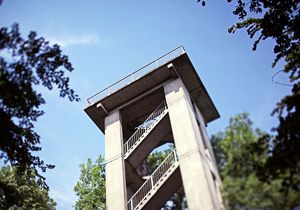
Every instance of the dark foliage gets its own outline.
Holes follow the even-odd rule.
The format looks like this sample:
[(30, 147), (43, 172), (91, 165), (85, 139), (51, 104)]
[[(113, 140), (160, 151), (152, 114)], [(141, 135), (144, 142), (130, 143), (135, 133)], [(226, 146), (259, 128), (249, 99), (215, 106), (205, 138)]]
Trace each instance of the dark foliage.
[(11, 210), (18, 209), (33, 209), (54, 210), (56, 205), (55, 201), (49, 197), (49, 191), (39, 186), (36, 180), (36, 175), (34, 171), (30, 170), (25, 170), (23, 174), (18, 174), (19, 170), (15, 167), (3, 166), (0, 171), (0, 209), (7, 209)]
[[(297, 0), (251, 0), (249, 1), (237, 0), (235, 9), (233, 14), (238, 16), (241, 21), (229, 28), (229, 32), (232, 33), (239, 29), (246, 29), (250, 38), (256, 37), (253, 46), (253, 50), (257, 50), (256, 49), (261, 40), (270, 39), (275, 40), (274, 49), (275, 58), (272, 65), (274, 68), (280, 60), (284, 59), (285, 63), (284, 67), (281, 71), (289, 75), (289, 82), (288, 86), (292, 86), (290, 95), (285, 96), (276, 106), (271, 115), (278, 116), (279, 125), (273, 129), (274, 135), (265, 135), (260, 142), (254, 145), (256, 148), (268, 146), (269, 150), (269, 157), (264, 165), (258, 168), (258, 173), (263, 180), (267, 180), (274, 179), (282, 175), (286, 176), (282, 184), (283, 190), (287, 190), (291, 188), (298, 191), (300, 190), (300, 180), (295, 179), (295, 175), (300, 173), (300, 49), (300, 2)], [(227, 1), (232, 3), (232, 0)]]
[(204, 7), (206, 5), (206, 1), (201, 0), (197, 0), (198, 3), (202, 3), (200, 4)]
[(0, 157), (5, 163), (9, 162), (13, 165), (18, 165), (18, 168), (33, 168), (40, 178), (40, 184), (44, 184), (43, 177), (38, 174), (37, 168), (44, 172), (48, 168), (52, 168), (55, 166), (46, 164), (37, 156), (33, 153), (42, 149), (38, 146), (40, 142), (40, 137), (34, 130), (34, 122), (44, 113), (39, 107), (46, 102), (41, 95), (34, 89), (40, 84), (50, 90), (54, 88), (58, 89), (61, 97), (67, 97), (71, 101), (80, 99), (69, 86), (69, 78), (65, 76), (65, 70), (72, 72), (73, 68), (67, 56), (63, 55), (58, 45), (51, 46), (44, 38), (37, 36), (36, 32), (30, 32), (27, 38), (23, 39), (20, 34), (18, 24), (14, 24), (10, 29), (4, 27), (0, 28), (0, 124)]

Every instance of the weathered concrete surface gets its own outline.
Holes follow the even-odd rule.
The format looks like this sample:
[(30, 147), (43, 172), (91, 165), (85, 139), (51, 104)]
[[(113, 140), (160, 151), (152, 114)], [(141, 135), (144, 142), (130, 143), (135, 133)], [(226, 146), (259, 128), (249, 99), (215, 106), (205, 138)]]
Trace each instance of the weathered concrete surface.
[(115, 111), (105, 118), (105, 151), (106, 173), (106, 201), (108, 210), (114, 210), (119, 209), (117, 210), (127, 209), (127, 201), (125, 171), (125, 166), (123, 156), (123, 139), (121, 118), (120, 111)]
[(204, 155), (204, 146), (200, 143), (201, 137), (188, 93), (180, 79), (176, 79), (168, 84), (164, 87), (173, 134), (179, 160), (183, 184), (187, 200), (189, 210), (197, 210), (204, 209), (211, 210), (218, 209), (214, 201), (206, 171)]

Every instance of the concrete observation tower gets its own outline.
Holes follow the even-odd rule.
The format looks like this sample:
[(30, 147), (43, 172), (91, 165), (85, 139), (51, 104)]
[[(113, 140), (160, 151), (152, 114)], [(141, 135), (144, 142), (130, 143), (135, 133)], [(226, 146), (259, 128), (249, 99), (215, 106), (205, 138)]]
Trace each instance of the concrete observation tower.
[[(224, 209), (220, 188), (221, 183), (210, 143), (205, 129), (208, 123), (220, 117), (214, 105), (183, 47), (180, 46), (155, 60), (96, 94), (88, 99), (88, 105), (85, 111), (96, 125), (105, 135), (106, 192), (107, 210), (129, 210), (146, 209), (153, 210), (160, 209), (175, 192), (184, 191), (189, 210), (197, 210)], [(168, 142), (174, 143), (174, 149), (150, 175), (147, 171), (142, 173), (138, 170), (141, 165), (145, 165), (145, 161), (153, 149)]]

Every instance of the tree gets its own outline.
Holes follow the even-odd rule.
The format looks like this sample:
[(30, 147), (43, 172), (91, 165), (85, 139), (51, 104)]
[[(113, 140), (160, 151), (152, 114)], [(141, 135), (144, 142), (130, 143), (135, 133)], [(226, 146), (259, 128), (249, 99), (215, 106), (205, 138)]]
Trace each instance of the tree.
[(282, 179), (280, 177), (267, 183), (260, 180), (255, 172), (258, 167), (266, 162), (268, 157), (268, 147), (261, 147), (259, 152), (254, 151), (252, 145), (257, 143), (266, 134), (259, 129), (254, 129), (251, 121), (247, 113), (242, 113), (231, 118), (229, 124), (224, 132), (220, 132), (212, 137), (212, 143), (217, 163), (223, 182), (224, 195), (228, 202), (230, 209), (291, 209), (300, 204), (300, 192), (294, 192), (290, 188), (287, 194), (280, 191)]
[(73, 68), (66, 55), (63, 55), (59, 46), (55, 45), (51, 46), (44, 38), (38, 37), (36, 32), (30, 32), (27, 38), (22, 38), (20, 33), (18, 24), (13, 24), (10, 29), (5, 27), (0, 28), (0, 120), (1, 124), (0, 129), (0, 157), (5, 163), (9, 162), (13, 165), (17, 165), (19, 169), (32, 168), (39, 178), (39, 183), (47, 187), (44, 181), (44, 177), (39, 174), (37, 168), (44, 172), (48, 168), (53, 168), (53, 165), (45, 164), (46, 163), (33, 153), (42, 149), (38, 146), (40, 142), (40, 137), (34, 130), (34, 124), (40, 116), (44, 114), (40, 107), (45, 101), (41, 94), (37, 92), (36, 88), (40, 85), (45, 87), (50, 90), (57, 88), (61, 97), (67, 97), (71, 101), (79, 101), (79, 98), (69, 86), (69, 78), (65, 75), (65, 71), (73, 71)]
[[(287, 86), (291, 86), (291, 94), (284, 97), (276, 106), (272, 113), (278, 117), (279, 125), (273, 129), (275, 135), (264, 135), (261, 140), (255, 146), (258, 148), (268, 146), (269, 155), (265, 163), (262, 167), (256, 169), (262, 180), (269, 180), (276, 179), (283, 176), (282, 186), (285, 191), (291, 188), (296, 191), (300, 191), (300, 180), (296, 178), (300, 171), (300, 91), (300, 10), (299, 1), (291, 0), (251, 0), (247, 1), (241, 0), (236, 0), (236, 6), (233, 14), (238, 16), (241, 21), (230, 27), (228, 31), (232, 33), (240, 29), (245, 29), (251, 39), (256, 37), (253, 46), (253, 50), (257, 50), (256, 49), (261, 40), (271, 39), (275, 41), (273, 50), (275, 57), (272, 67), (275, 67), (280, 60), (284, 60), (284, 68), (275, 74), (274, 77), (281, 71), (289, 75), (289, 84), (277, 83)], [(227, 0), (229, 3), (233, 0)]]
[(11, 209), (9, 210), (18, 209), (25, 209), (48, 210), (54, 210), (56, 205), (53, 199), (49, 197), (48, 190), (43, 188), (39, 186), (36, 179), (36, 175), (34, 171), (29, 169), (25, 171), (25, 173), (20, 174), (17, 168), (18, 167), (3, 166), (0, 171), (0, 209)]
[(93, 164), (92, 159), (88, 159), (86, 164), (80, 164), (81, 174), (79, 180), (75, 185), (74, 190), (79, 199), (77, 200), (75, 205), (76, 209), (85, 209), (89, 210), (96, 209), (105, 209), (106, 205), (105, 190), (105, 176), (104, 159), (100, 154), (98, 158)]

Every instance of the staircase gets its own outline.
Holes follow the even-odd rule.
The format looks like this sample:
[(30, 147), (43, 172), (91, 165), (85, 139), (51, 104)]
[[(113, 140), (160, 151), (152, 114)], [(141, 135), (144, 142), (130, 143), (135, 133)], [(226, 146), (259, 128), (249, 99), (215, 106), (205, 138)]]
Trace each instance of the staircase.
[(127, 206), (128, 210), (139, 210), (143, 208), (157, 192), (168, 180), (179, 166), (178, 161), (177, 155), (176, 154), (176, 150), (174, 149), (164, 160), (157, 168), (148, 178), (144, 183), (130, 199), (127, 203)]
[[(174, 179), (178, 181), (178, 176), (180, 176), (177, 157), (175, 148), (164, 160), (157, 168), (147, 179), (129, 200), (127, 204), (128, 210), (135, 210), (146, 209), (149, 207), (163, 205), (166, 200), (170, 197), (169, 193), (174, 193), (174, 188), (178, 188), (180, 183), (174, 183)], [(128, 164), (132, 167), (136, 167), (139, 162), (134, 159), (140, 159), (145, 154), (138, 154), (141, 152), (138, 148), (142, 149), (143, 153), (147, 153), (152, 150), (153, 146), (158, 143), (161, 137), (161, 134), (165, 134), (163, 130), (164, 121), (169, 119), (164, 117), (168, 114), (168, 109), (165, 101), (163, 101), (150, 115), (138, 128), (128, 140), (127, 140), (123, 146), (124, 152), (124, 158)], [(171, 189), (170, 192), (164, 192), (163, 185), (173, 185), (166, 188)], [(150, 141), (143, 141), (147, 138)]]
[(167, 106), (165, 101), (163, 101), (151, 114), (138, 128), (134, 133), (126, 142), (123, 147), (124, 147), (124, 159), (127, 159), (130, 155), (139, 145), (146, 137), (155, 127), (164, 117), (168, 112)]

